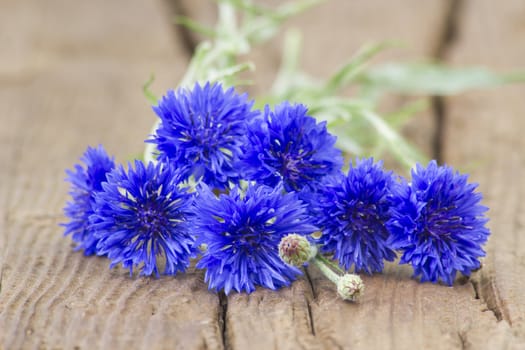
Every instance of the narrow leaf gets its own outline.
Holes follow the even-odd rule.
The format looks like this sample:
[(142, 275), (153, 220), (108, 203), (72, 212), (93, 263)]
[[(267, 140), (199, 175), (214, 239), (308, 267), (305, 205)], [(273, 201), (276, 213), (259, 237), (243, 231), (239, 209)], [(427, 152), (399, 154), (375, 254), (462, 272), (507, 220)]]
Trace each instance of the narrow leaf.
[(330, 78), (326, 85), (326, 90), (329, 92), (333, 92), (339, 89), (355, 78), (361, 71), (365, 64), (374, 56), (385, 49), (395, 45), (391, 42), (382, 42), (382, 43), (366, 46), (361, 49), (352, 59)]
[(365, 86), (370, 85), (380, 90), (411, 94), (442, 95), (458, 94), (467, 90), (491, 87), (506, 83), (514, 82), (525, 81), (525, 73), (501, 74), (494, 73), (482, 67), (468, 68), (451, 68), (439, 64), (427, 63), (397, 63), (395, 64), (386, 64), (369, 70), (360, 74), (359, 79)]
[(155, 78), (154, 74), (151, 74), (149, 80), (143, 85), (142, 90), (143, 88), (143, 93), (146, 98), (151, 104), (155, 104), (158, 102), (158, 98), (155, 95), (150, 89), (150, 87), (153, 83), (155, 79)]

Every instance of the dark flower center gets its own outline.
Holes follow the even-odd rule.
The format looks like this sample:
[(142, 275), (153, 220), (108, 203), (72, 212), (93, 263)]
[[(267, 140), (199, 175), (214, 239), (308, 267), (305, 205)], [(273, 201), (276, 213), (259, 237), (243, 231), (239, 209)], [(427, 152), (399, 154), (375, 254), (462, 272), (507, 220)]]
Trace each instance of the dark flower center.
[[(208, 159), (214, 154), (222, 148), (227, 147), (236, 139), (229, 135), (231, 128), (229, 125), (224, 125), (220, 123), (216, 123), (215, 118), (210, 116), (210, 114), (206, 114), (204, 118), (200, 118), (196, 122), (194, 116), (192, 116), (192, 123), (196, 125), (192, 135), (186, 132), (184, 136), (185, 140), (190, 142), (202, 151), (199, 152), (204, 159)], [(215, 112), (216, 115), (219, 112)]]
[(456, 208), (452, 206), (440, 208), (433, 208), (429, 206), (423, 210), (421, 224), (423, 229), (421, 230), (423, 239), (432, 238), (442, 240), (454, 240), (452, 236), (453, 233), (459, 230), (468, 229), (469, 227), (462, 223), (463, 219), (459, 216), (453, 214), (453, 212)]
[(384, 230), (384, 220), (382, 220), (376, 204), (370, 203), (366, 203), (361, 200), (348, 205), (349, 209), (341, 217), (341, 219), (348, 223), (346, 229), (358, 233), (374, 234), (379, 233)]
[(240, 251), (249, 256), (259, 249), (265, 238), (267, 234), (266, 230), (262, 227), (256, 227), (249, 225), (251, 226), (245, 226), (237, 230), (235, 239), (232, 245), (234, 252)]
[(300, 159), (296, 159), (287, 154), (281, 154), (281, 167), (280, 172), (285, 179), (292, 181), (297, 181), (301, 176), (301, 172), (299, 168), (300, 164), (302, 160)]
[(167, 230), (170, 224), (170, 218), (169, 214), (163, 204), (158, 202), (154, 199), (147, 202), (141, 206), (137, 209), (136, 213), (139, 229), (142, 235), (147, 235), (145, 236), (151, 237), (154, 235), (160, 235)]
[(305, 162), (307, 160), (312, 156), (314, 152), (302, 149), (298, 150), (294, 149), (292, 142), (289, 142), (283, 149), (279, 141), (275, 139), (271, 152), (273, 159), (269, 160), (270, 165), (273, 161), (274, 168), (278, 170), (284, 181), (291, 185), (293, 188), (298, 189), (296, 184), (301, 179), (310, 180), (311, 176), (306, 172), (307, 167), (316, 168), (316, 165)]

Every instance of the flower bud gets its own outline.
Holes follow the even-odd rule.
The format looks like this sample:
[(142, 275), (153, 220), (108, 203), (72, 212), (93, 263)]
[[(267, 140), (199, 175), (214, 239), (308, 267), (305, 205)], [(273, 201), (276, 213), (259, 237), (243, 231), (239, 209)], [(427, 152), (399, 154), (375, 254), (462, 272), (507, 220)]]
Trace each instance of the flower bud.
[(365, 288), (364, 284), (362, 280), (358, 275), (352, 274), (345, 274), (338, 279), (337, 286), (337, 291), (339, 295), (342, 299), (347, 300), (354, 301), (363, 295)]
[(279, 246), (279, 255), (282, 260), (286, 263), (293, 266), (298, 267), (302, 266), (312, 258), (316, 255), (317, 249), (313, 246), (310, 243), (305, 237), (297, 234), (289, 234), (281, 239)]

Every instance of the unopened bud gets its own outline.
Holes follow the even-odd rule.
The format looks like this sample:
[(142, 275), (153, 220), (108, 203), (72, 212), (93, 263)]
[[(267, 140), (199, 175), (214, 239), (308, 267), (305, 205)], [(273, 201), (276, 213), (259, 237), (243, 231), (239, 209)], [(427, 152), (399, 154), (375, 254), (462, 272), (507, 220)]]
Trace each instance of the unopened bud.
[(339, 295), (342, 299), (347, 300), (354, 301), (364, 294), (365, 287), (363, 282), (361, 278), (357, 275), (353, 274), (345, 274), (338, 279), (337, 286), (337, 291)]
[(316, 247), (311, 245), (309, 241), (303, 236), (296, 234), (291, 234), (282, 238), (279, 244), (279, 255), (282, 260), (286, 263), (293, 266), (298, 267), (302, 266), (316, 255), (317, 251)]

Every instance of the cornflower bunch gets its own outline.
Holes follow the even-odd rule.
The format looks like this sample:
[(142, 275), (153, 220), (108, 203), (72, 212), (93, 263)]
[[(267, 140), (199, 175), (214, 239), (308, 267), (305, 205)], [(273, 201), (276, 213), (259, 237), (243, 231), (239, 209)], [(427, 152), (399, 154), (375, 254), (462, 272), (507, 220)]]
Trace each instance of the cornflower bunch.
[[(197, 269), (202, 269), (210, 289), (228, 294), (232, 291), (252, 293), (258, 285), (273, 290), (288, 286), (302, 273), (305, 265), (314, 264), (336, 287), (338, 293), (344, 300), (357, 300), (365, 290), (358, 273), (381, 273), (385, 265), (399, 257), (399, 264), (410, 264), (419, 280), (452, 285), (458, 272), (467, 276), (479, 267), (489, 233), (482, 196), (468, 178), (448, 166), (429, 161), (398, 132), (399, 123), (425, 106), (420, 103), (407, 105), (386, 119), (376, 113), (379, 98), (387, 92), (445, 95), (481, 87), (519, 80), (516, 75), (497, 75), (479, 68), (451, 69), (440, 65), (400, 63), (365, 69), (367, 60), (390, 45), (385, 43), (365, 47), (325, 81), (313, 79), (298, 69), (300, 38), (297, 32), (287, 32), (281, 68), (268, 95), (254, 101), (234, 88), (243, 84), (239, 73), (255, 68), (251, 62), (238, 62), (253, 46), (271, 38), (284, 20), (319, 2), (315, 0), (287, 2), (273, 10), (258, 7), (249, 0), (220, 0), (218, 4), (218, 21), (215, 28), (208, 28), (188, 19), (178, 19), (181, 23), (211, 38), (198, 46), (178, 89), (169, 91), (158, 99), (150, 90), (153, 78), (143, 88), (158, 118), (146, 142), (144, 157), (124, 167), (115, 163), (102, 146), (88, 148), (77, 165), (67, 172), (71, 198), (66, 204), (64, 230), (84, 254), (108, 257), (111, 268), (118, 265), (146, 276), (173, 275), (187, 271), (193, 258)], [(384, 169), (380, 157), (384, 149), (401, 164), (413, 169), (408, 179)], [(358, 86), (360, 93), (354, 99), (339, 95), (341, 90), (350, 85)], [(343, 156), (355, 156), (346, 167)]]
[(452, 283), (458, 271), (467, 276), (480, 266), (479, 258), (485, 255), (482, 247), (489, 235), (480, 194), (475, 192), (476, 185), (467, 183), (467, 177), (433, 161), (426, 166), (416, 165), (410, 182), (384, 170), (381, 162), (357, 158), (344, 174), (342, 151), (336, 147), (336, 138), (326, 129), (326, 124), (310, 116), (306, 105), (285, 102), (257, 111), (246, 94), (239, 94), (233, 88), (225, 89), (218, 83), (196, 84), (192, 88), (169, 91), (153, 109), (161, 120), (155, 134), (145, 142), (156, 146), (155, 161), (136, 161), (127, 167), (117, 166), (102, 146), (88, 149), (82, 158), (83, 164), (68, 172), (72, 199), (66, 206), (65, 212), (70, 221), (65, 224), (65, 231), (87, 255), (95, 254), (108, 257), (112, 267), (119, 264), (131, 271), (138, 269), (141, 275), (163, 274), (172, 275), (186, 271), (192, 258), (197, 258), (196, 268), (205, 270), (205, 279), (210, 289), (221, 291), (253, 292), (257, 285), (275, 290), (287, 286), (301, 274), (300, 267), (313, 260), (323, 273), (336, 284), (339, 294), (346, 299), (354, 300), (364, 291), (361, 279), (347, 271), (370, 273), (383, 271), (385, 261), (394, 261), (397, 249), (401, 255), (400, 263), (411, 264), (422, 281)]

